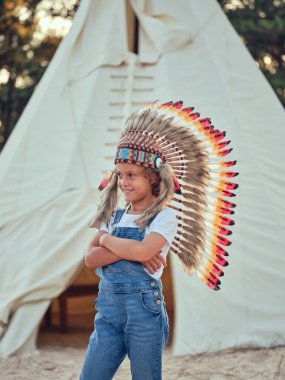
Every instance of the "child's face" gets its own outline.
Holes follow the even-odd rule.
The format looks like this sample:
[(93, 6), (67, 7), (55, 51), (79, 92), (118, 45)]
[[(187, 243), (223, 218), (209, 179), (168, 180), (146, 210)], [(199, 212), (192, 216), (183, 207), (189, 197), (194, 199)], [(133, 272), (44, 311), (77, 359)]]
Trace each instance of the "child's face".
[(126, 201), (134, 203), (140, 201), (145, 200), (152, 196), (152, 186), (151, 181), (145, 174), (144, 169), (136, 165), (132, 164), (120, 163), (116, 165), (116, 171), (118, 175), (118, 185), (125, 197)]

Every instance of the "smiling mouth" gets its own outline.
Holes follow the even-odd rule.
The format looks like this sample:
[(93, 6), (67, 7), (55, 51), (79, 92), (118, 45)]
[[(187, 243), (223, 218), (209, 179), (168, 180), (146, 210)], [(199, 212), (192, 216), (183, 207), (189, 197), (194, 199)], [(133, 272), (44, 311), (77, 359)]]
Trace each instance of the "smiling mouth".
[(126, 189), (122, 189), (122, 192), (125, 194), (127, 194), (133, 191), (134, 190)]

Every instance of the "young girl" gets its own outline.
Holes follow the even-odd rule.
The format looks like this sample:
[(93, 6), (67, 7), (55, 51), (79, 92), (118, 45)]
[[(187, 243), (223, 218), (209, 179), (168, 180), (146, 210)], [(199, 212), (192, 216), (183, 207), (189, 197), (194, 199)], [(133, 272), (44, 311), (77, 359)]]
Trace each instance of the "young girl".
[[(167, 341), (169, 328), (160, 279), (169, 249), (178, 255), (187, 271), (196, 273), (211, 289), (218, 290), (220, 282), (219, 278), (223, 273), (219, 266), (228, 264), (222, 256), (228, 253), (219, 245), (229, 245), (230, 241), (223, 236), (232, 233), (223, 225), (230, 225), (234, 222), (224, 214), (231, 214), (234, 204), (221, 198), (221, 196), (233, 196), (232, 191), (238, 185), (221, 179), (224, 177), (233, 177), (238, 173), (223, 171), (224, 167), (232, 166), (236, 162), (218, 162), (219, 158), (228, 154), (231, 150), (220, 150), (230, 142), (219, 142), (226, 134), (214, 129), (209, 119), (198, 119), (199, 115), (190, 107), (182, 109), (182, 101), (174, 103), (170, 102), (157, 106), (153, 104), (133, 114), (127, 121), (118, 146), (115, 161), (116, 167), (104, 191), (102, 202), (90, 226), (99, 227), (99, 231), (89, 245), (85, 261), (88, 268), (95, 268), (100, 278), (98, 298), (95, 302), (97, 313), (95, 319), (95, 330), (91, 335), (80, 379), (85, 380), (111, 380), (127, 354), (131, 364), (132, 380), (161, 380), (162, 353)], [(118, 189), (123, 192), (127, 205), (125, 209), (116, 208)]]
[[(177, 221), (173, 211), (166, 208), (144, 222), (145, 228), (141, 228), (137, 224), (143, 213), (155, 214), (153, 208), (156, 200), (155, 189), (161, 180), (157, 174), (153, 174), (134, 164), (117, 163), (113, 179), (124, 194), (128, 207), (124, 210), (116, 209), (109, 221), (108, 225), (102, 224), (98, 233), (90, 244), (86, 257), (86, 265), (91, 268), (98, 268), (96, 273), (100, 276), (99, 293), (96, 304), (95, 330), (91, 336), (84, 365), (82, 370), (81, 379), (111, 380), (127, 353), (131, 363), (131, 370), (133, 379), (161, 379), (161, 364), (162, 352), (168, 337), (168, 320), (165, 308), (160, 278), (168, 249), (176, 233)], [(172, 191), (171, 186), (167, 192), (171, 195)], [(101, 208), (109, 206), (105, 204)]]
[[(123, 359), (128, 355), (133, 379), (161, 379), (161, 369), (162, 353), (168, 339), (169, 327), (160, 277), (166, 262), (166, 256), (177, 229), (176, 214), (166, 206), (172, 198), (174, 190), (173, 171), (170, 165), (165, 162), (156, 154), (141, 150), (129, 148), (130, 143), (120, 143), (115, 161), (116, 166), (105, 192), (101, 205), (94, 220), (102, 222), (99, 231), (89, 245), (85, 259), (86, 267), (97, 268), (96, 273), (100, 276), (99, 293), (96, 303), (95, 331), (91, 335), (80, 379), (85, 380), (103, 380), (112, 379)], [(126, 209), (116, 208), (118, 187), (123, 193), (127, 204)]]

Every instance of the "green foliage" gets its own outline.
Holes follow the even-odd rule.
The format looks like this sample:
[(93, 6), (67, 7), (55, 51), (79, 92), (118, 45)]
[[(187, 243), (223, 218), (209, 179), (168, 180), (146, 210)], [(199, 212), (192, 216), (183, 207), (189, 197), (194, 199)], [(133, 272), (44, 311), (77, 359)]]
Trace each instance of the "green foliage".
[[(22, 113), (36, 86), (43, 74), (55, 51), (62, 37), (61, 35), (57, 35), (52, 28), (51, 22), (51, 18), (61, 17), (72, 19), (77, 6), (76, 2), (71, 6), (71, 1), (62, 0), (62, 5), (54, 9), (53, 2), (33, 0), (15, 0), (11, 1), (5, 0), (0, 2), (0, 111), (0, 150), (4, 145), (18, 119)], [(43, 32), (40, 27), (40, 15), (46, 17), (46, 24), (51, 26), (50, 30)], [(40, 8), (43, 3), (46, 3), (46, 7)]]
[(218, 0), (223, 9), (236, 30), (242, 38), (247, 47), (260, 68), (275, 91), (281, 102), (285, 105), (285, 48), (284, 44), (285, 40), (285, 0)]

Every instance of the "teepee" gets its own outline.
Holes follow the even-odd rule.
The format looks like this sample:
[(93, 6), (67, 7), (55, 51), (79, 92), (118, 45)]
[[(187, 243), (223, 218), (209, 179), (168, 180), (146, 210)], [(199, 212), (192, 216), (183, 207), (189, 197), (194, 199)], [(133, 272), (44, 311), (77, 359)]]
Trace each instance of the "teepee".
[(176, 257), (172, 255), (175, 308), (174, 354), (191, 354), (230, 347), (284, 345), (285, 338), (283, 290), (284, 272), (284, 243), (283, 239), (285, 208), (283, 204), (284, 170), (283, 166), (284, 112), (273, 92), (215, 1), (211, 0), (182, 0), (174, 3), (169, 0), (129, 1), (139, 21), (139, 54), (128, 51), (125, 0), (82, 0), (70, 31), (60, 46), (4, 149), (0, 161), (0, 281), (1, 285), (0, 306), (0, 324), (2, 328), (0, 355), (6, 356), (12, 353), (34, 350), (39, 323), (51, 300), (63, 291), (72, 280), (82, 265), (85, 248), (94, 232), (86, 226), (94, 213), (99, 200), (98, 185), (104, 172), (111, 167), (116, 145), (124, 119), (133, 110), (155, 99), (162, 101), (183, 99), (188, 106), (192, 105), (205, 117), (210, 116), (217, 128), (228, 131), (239, 163), (240, 187), (233, 247), (230, 251), (230, 263), (220, 292), (213, 292), (196, 279), (188, 277), (183, 271)]

